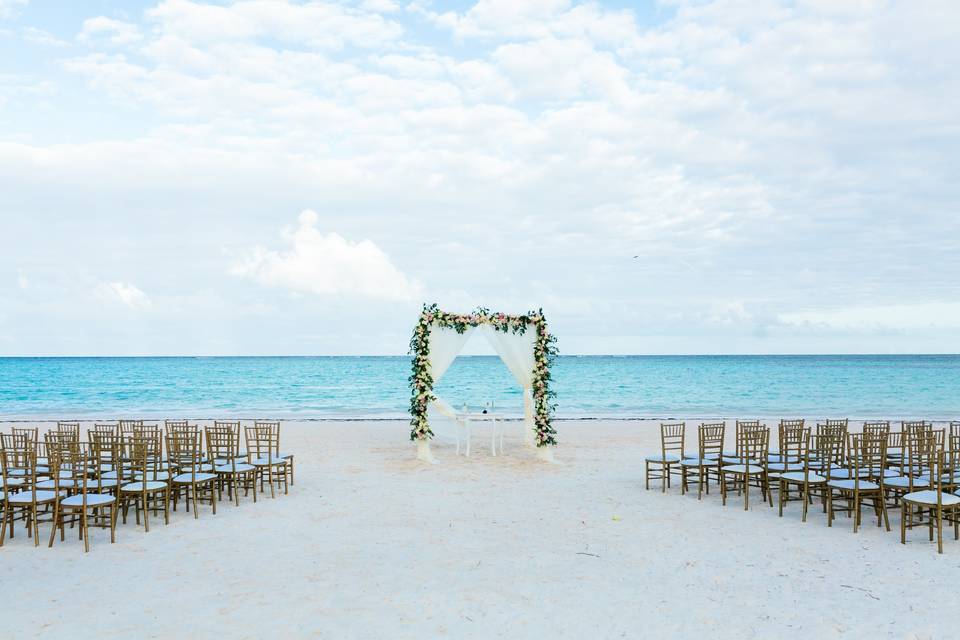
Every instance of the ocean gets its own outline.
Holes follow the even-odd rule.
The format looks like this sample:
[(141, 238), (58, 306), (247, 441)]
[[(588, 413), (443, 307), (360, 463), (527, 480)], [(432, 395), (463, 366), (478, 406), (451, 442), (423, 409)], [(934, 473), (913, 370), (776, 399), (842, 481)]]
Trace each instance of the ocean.
[[(560, 356), (553, 371), (558, 418), (602, 418), (815, 417), (960, 419), (960, 355), (823, 355), (811, 356)], [(219, 417), (340, 418), (406, 418), (410, 362), (408, 357), (141, 357), (133, 358), (0, 358), (0, 419), (47, 418), (189, 417), (198, 419)], [(496, 356), (460, 356), (437, 386), (435, 392), (453, 405), (478, 407), (492, 401), (498, 411), (521, 414), (522, 397), (507, 369)]]

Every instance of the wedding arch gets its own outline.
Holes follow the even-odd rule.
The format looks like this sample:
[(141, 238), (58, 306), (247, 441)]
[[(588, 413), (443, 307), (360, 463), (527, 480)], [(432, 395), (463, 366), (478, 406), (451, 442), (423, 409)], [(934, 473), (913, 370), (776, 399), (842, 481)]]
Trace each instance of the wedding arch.
[(434, 435), (428, 420), (428, 408), (432, 407), (453, 418), (454, 410), (433, 393), (433, 388), (450, 366), (472, 333), (477, 329), (483, 333), (523, 389), (525, 442), (537, 445), (539, 458), (552, 460), (552, 447), (557, 444), (555, 431), (552, 425), (555, 392), (550, 389), (551, 367), (557, 354), (555, 337), (550, 334), (542, 310), (532, 311), (524, 315), (497, 314), (481, 307), (469, 314), (455, 314), (440, 310), (436, 304), (424, 306), (410, 342), (410, 352), (412, 356), (412, 371), (409, 381), (411, 389), (411, 440), (418, 442), (418, 458), (433, 462), (428, 443)]

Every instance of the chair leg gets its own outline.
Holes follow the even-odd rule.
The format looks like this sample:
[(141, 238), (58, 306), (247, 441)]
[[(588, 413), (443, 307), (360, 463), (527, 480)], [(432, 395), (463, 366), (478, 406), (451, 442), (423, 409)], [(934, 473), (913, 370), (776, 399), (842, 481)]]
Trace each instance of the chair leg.
[(908, 513), (908, 509), (906, 501), (901, 501), (901, 544), (905, 545), (906, 541), (906, 533)]

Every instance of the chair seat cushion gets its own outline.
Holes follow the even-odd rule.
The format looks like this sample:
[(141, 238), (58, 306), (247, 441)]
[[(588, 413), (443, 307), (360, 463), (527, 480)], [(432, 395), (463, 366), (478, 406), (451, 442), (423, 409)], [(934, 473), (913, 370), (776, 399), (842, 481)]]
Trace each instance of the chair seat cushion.
[(246, 463), (236, 463), (232, 468), (229, 464), (216, 467), (216, 472), (221, 474), (226, 473), (247, 473), (254, 470), (254, 466)]
[(724, 473), (728, 473), (753, 475), (762, 473), (764, 470), (762, 466), (755, 464), (749, 466), (741, 464), (734, 464), (721, 467)]
[(911, 482), (913, 489), (925, 489), (930, 487), (929, 478), (921, 477), (912, 479), (907, 476), (897, 476), (899, 477), (884, 478), (884, 485), (887, 487), (909, 489), (911, 488)]
[(57, 498), (57, 494), (53, 491), (36, 490), (38, 491), (26, 491), (11, 495), (8, 499), (10, 504), (31, 504), (36, 496), (36, 502), (41, 503), (53, 502)]
[(715, 467), (719, 464), (717, 459), (708, 459), (691, 458), (689, 459), (685, 459), (680, 462), (681, 466), (697, 468), (701, 466), (708, 466)]
[[(57, 488), (57, 482), (54, 480), (47, 480), (36, 483), (36, 488), (43, 490), (53, 490)], [(59, 489), (72, 489), (80, 487), (82, 485), (78, 481), (70, 480), (59, 480)]]
[(739, 457), (726, 457), (722, 458), (722, 465), (743, 465), (748, 463), (752, 466), (761, 466), (761, 463), (757, 460), (745, 460)]
[[(150, 479), (158, 481), (168, 481), (172, 475), (166, 471), (159, 471), (155, 473), (148, 472), (147, 476), (149, 480)], [(139, 481), (143, 477), (141, 473), (135, 473), (132, 477), (134, 481)]]
[(173, 478), (173, 482), (183, 484), (189, 484), (194, 482), (201, 483), (210, 481), (216, 479), (216, 475), (211, 473), (204, 473), (200, 472), (195, 474), (187, 473), (183, 473), (178, 475)]
[[(123, 486), (120, 490), (126, 493), (137, 493), (144, 490), (144, 483), (137, 481), (138, 482), (133, 482)], [(147, 492), (151, 492), (161, 490), (167, 487), (167, 483), (159, 481), (147, 481), (145, 489)]]
[[(294, 454), (291, 453), (279, 452), (276, 457), (283, 459), (289, 459), (294, 457)], [(694, 453), (690, 453), (688, 452), (683, 454), (683, 458), (694, 458), (698, 456)]]
[[(644, 460), (648, 462), (671, 463), (675, 463), (680, 462), (680, 457), (673, 454), (664, 455), (647, 456)], [(265, 457), (257, 458), (252, 461), (253, 464), (265, 464), (267, 460), (266, 456)]]
[[(88, 507), (93, 507), (100, 506), (115, 502), (115, 497), (102, 494), (92, 494), (88, 493), (86, 497), (87, 501), (86, 503)], [(73, 496), (68, 497), (61, 500), (61, 505), (69, 507), (83, 507), (83, 496), (78, 494)]]
[(842, 479), (838, 480), (830, 480), (828, 483), (828, 487), (841, 490), (849, 490), (851, 491), (858, 487), (860, 491), (871, 491), (879, 489), (879, 485), (869, 481), (861, 479)]
[(786, 472), (798, 471), (802, 471), (804, 467), (803, 463), (791, 462), (786, 463), (782, 462), (771, 462), (767, 464), (768, 471), (781, 472), (788, 471)]
[(4, 478), (0, 477), (0, 487), (4, 486), (9, 487), (18, 487), (24, 485), (24, 480), (16, 478)]
[[(937, 503), (937, 492), (934, 490), (923, 490), (909, 493), (901, 497), (904, 501), (916, 504), (931, 505), (935, 506)], [(954, 506), (960, 504), (960, 497), (945, 492), (941, 494), (941, 504), (945, 506)]]
[[(789, 472), (781, 474), (780, 477), (785, 480), (790, 482), (803, 483), (805, 474), (802, 472)], [(826, 482), (826, 477), (812, 473), (807, 474), (807, 483), (814, 484), (821, 484)]]
[[(265, 466), (284, 465), (288, 462), (283, 459), (279, 459), (275, 458), (269, 459), (265, 457), (257, 458), (250, 461), (251, 464), (255, 466)], [(668, 460), (668, 462), (673, 463), (679, 462), (679, 459), (674, 456), (675, 460)], [(655, 457), (652, 461), (657, 462), (661, 461), (659, 457)]]

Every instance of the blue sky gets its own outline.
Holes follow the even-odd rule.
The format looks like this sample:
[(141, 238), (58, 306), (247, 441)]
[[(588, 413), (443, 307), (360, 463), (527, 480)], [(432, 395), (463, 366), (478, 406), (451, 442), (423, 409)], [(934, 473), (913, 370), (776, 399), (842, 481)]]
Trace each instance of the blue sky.
[(0, 355), (349, 354), (403, 353), (420, 304), (431, 300), (456, 311), (482, 306), (517, 312), (543, 306), (565, 353), (711, 353), (960, 352), (960, 118), (960, 6), (953, 1), (751, 1), (578, 2), (571, 0), (398, 0), (90, 1), (0, 0)]

